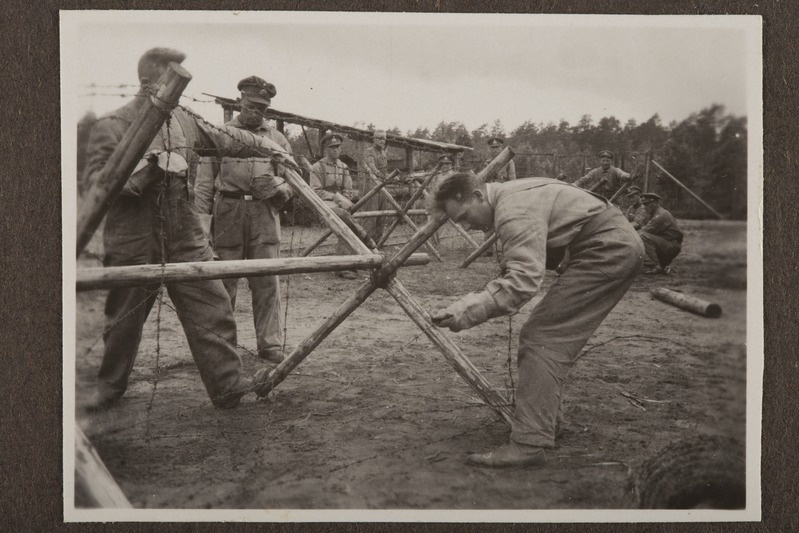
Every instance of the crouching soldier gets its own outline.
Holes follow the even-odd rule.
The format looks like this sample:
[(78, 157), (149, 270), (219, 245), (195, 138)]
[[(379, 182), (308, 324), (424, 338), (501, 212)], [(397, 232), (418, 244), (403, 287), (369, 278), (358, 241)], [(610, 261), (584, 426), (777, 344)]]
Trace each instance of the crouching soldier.
[(644, 261), (645, 275), (669, 274), (671, 262), (680, 254), (683, 238), (683, 234), (671, 213), (660, 206), (661, 197), (654, 193), (645, 193), (641, 195), (643, 205), (650, 219), (638, 232), (645, 246), (646, 256)]

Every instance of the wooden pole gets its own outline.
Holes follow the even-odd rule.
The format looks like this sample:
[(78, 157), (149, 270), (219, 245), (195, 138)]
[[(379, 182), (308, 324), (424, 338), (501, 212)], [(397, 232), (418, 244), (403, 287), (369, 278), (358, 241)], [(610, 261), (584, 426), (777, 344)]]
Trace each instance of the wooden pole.
[(447, 361), (488, 406), (492, 409), (510, 426), (512, 422), (513, 414), (508, 400), (502, 397), (480, 373), (467, 357), (463, 354), (456, 344), (441, 330), (432, 324), (429, 314), (415, 301), (404, 287), (395, 279), (391, 279), (388, 283), (386, 289), (414, 322), (440, 351)]
[[(379, 183), (365, 194), (359, 201), (355, 203), (350, 211), (351, 213), (355, 212), (368, 202), (368, 200), (378, 193), (385, 186), (387, 182), (393, 179), (399, 172), (399, 170), (394, 170), (386, 179), (385, 181)], [(299, 256), (307, 256), (327, 239), (333, 232), (328, 229), (315, 241), (301, 252)]]
[(650, 169), (652, 158), (652, 151), (651, 149), (646, 152), (646, 163), (644, 181), (643, 192), (649, 192), (650, 188)]
[(361, 241), (331, 209), (313, 190), (291, 166), (283, 164), (284, 174), (284, 178), (305, 203), (318, 214), (333, 233), (353, 251), (357, 253), (371, 253), (371, 250), (367, 247)]
[[(77, 270), (76, 283), (76, 290), (81, 291), (105, 289), (116, 287), (136, 286), (161, 283), (171, 283), (215, 279), (268, 276), (273, 275), (320, 272), (329, 272), (359, 269), (376, 269), (384, 262), (383, 256), (378, 254), (363, 255), (321, 256), (306, 258), (295, 257), (289, 258), (194, 262), (123, 266), (117, 267), (83, 268)], [(429, 263), (429, 257), (425, 254), (415, 254), (408, 259), (404, 266), (417, 266)]]
[[(419, 230), (418, 226), (410, 219), (409, 214), (426, 214), (426, 210), (409, 210), (412, 205), (421, 195), (427, 185), (432, 179), (435, 173), (431, 173), (419, 189), (412, 194), (409, 200), (404, 208), (400, 206), (388, 192), (384, 190), (381, 193), (396, 211), (395, 213), (387, 213), (396, 215), (396, 217), (392, 222), (387, 231), (384, 231), (378, 243), (378, 248), (385, 243), (393, 231), (401, 221), (405, 221), (414, 232)], [(429, 253), (435, 257), (438, 261), (442, 261), (440, 254), (430, 242), (422, 243)], [(411, 213), (411, 211), (422, 211), (419, 213)], [(441, 165), (436, 165), (436, 170)]]
[[(253, 390), (260, 396), (265, 396), (272, 390), (331, 332), (381, 285), (390, 293), (417, 325), (424, 324), (423, 331), (441, 350), (458, 372), (499, 415), (505, 422), (510, 423), (510, 413), (506, 401), (490, 388), (465, 357), (459, 357), (457, 347), (446, 336), (444, 332), (433, 326), (429, 316), (414, 301), (399, 281), (392, 277), (398, 267), (448, 220), (446, 214), (441, 212), (434, 212), (430, 220), (386, 263), (366, 282), (332, 315), (310, 336), (304, 341), (282, 362), (270, 371), (266, 368), (260, 370), (255, 374)], [(506, 147), (477, 177), (483, 180), (493, 175), (513, 157), (513, 150)], [(367, 247), (358, 240), (354, 243), (356, 252), (367, 252)], [(449, 343), (456, 353), (448, 350)]]
[(114, 199), (123, 188), (127, 180), (145, 153), (163, 124), (170, 114), (172, 107), (177, 104), (183, 91), (191, 79), (189, 72), (173, 61), (159, 81), (159, 86), (155, 97), (147, 97), (139, 114), (127, 130), (109, 158), (98, 177), (87, 193), (80, 207), (77, 222), (77, 253), (78, 257), (88, 243), (107, 212), (110, 201)]
[(406, 166), (407, 170), (408, 173), (412, 173), (414, 170), (413, 154), (413, 150), (410, 148), (406, 148), (405, 151)]
[[(424, 209), (412, 209), (405, 212), (398, 212), (395, 210), (365, 211), (353, 213), (353, 218), (371, 218), (383, 216), (388, 217), (392, 216), (398, 220), (405, 216), (411, 216), (426, 215), (428, 212)], [(379, 246), (384, 243), (384, 239), (381, 239)], [(418, 226), (414, 229), (418, 231)], [(416, 226), (415, 222), (412, 227)]]
[(459, 224), (449, 219), (449, 222), (470, 244), (476, 248), (480, 248), (480, 244)]
[(706, 301), (699, 298), (664, 288), (655, 288), (650, 291), (655, 298), (680, 308), (708, 318), (717, 318), (721, 316), (722, 312), (721, 305)]
[(677, 178), (672, 175), (664, 168), (659, 164), (656, 161), (652, 160), (652, 163), (657, 167), (668, 177), (675, 182), (678, 186), (684, 190), (691, 196), (710, 211), (717, 217), (723, 221), (725, 217), (719, 213), (686, 186), (680, 182)]
[(486, 237), (485, 241), (461, 263), (460, 268), (466, 268), (479, 257), (486, 253), (494, 244), (498, 240), (498, 236), (494, 233), (493, 233)]
[(87, 508), (132, 508), (132, 506), (109, 472), (93, 446), (80, 428), (75, 426), (75, 506)]
[[(440, 170), (441, 163), (438, 161), (429, 174), (425, 178), (420, 186), (410, 197), (404, 208), (399, 206), (390, 194), (387, 194), (387, 200), (395, 207), (402, 218), (396, 218), (389, 227), (383, 234), (378, 242), (378, 247), (385, 243), (390, 235), (403, 219), (412, 227), (414, 231), (418, 231), (418, 227), (408, 218), (407, 213), (415, 202), (424, 194), (426, 188), (435, 176)], [(434, 254), (440, 262), (441, 258), (436, 251)], [(427, 242), (428, 250), (434, 250), (430, 244)]]

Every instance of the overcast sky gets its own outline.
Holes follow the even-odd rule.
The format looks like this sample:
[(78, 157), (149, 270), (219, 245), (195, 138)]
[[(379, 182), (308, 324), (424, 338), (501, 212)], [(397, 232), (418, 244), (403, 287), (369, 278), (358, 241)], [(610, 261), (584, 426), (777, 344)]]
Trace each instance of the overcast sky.
[[(432, 129), (442, 120), (463, 122), (470, 131), (499, 118), (508, 132), (528, 120), (538, 123), (564, 119), (574, 124), (586, 113), (596, 121), (611, 114), (624, 123), (631, 118), (641, 122), (658, 113), (666, 124), (717, 102), (736, 115), (751, 113), (753, 83), (759, 83), (760, 41), (757, 18), (713, 16), (693, 17), (640, 17), (586, 16), (223, 12), (62, 12), (62, 84), (65, 112), (72, 104), (77, 118), (89, 109), (99, 114), (120, 106), (125, 100), (119, 97), (90, 96), (86, 93), (131, 93), (136, 89), (90, 88), (89, 84), (106, 85), (137, 84), (136, 66), (139, 55), (154, 45), (178, 48), (189, 56), (183, 64), (194, 76), (184, 94), (203, 99), (202, 92), (237, 97), (236, 83), (252, 73), (276, 84), (278, 93), (272, 104), (277, 109), (346, 124), (373, 123), (382, 128), (398, 127), (404, 132), (420, 126)], [(214, 122), (222, 120), (221, 109), (211, 103), (184, 102)]]

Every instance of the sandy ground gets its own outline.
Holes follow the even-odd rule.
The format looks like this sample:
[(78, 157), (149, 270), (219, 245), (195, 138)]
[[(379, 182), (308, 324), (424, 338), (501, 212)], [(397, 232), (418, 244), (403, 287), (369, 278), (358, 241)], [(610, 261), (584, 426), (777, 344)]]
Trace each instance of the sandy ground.
[[(746, 321), (746, 255), (744, 222), (681, 221), (687, 242), (671, 276), (641, 277), (590, 340), (567, 383), (565, 405), (566, 426), (545, 467), (500, 471), (469, 466), (464, 459), (467, 453), (487, 450), (506, 441), (509, 429), (487, 409), (385, 291), (375, 293), (311, 354), (266, 400), (247, 396), (240, 407), (230, 412), (213, 408), (203, 388), (174, 311), (162, 308), (160, 335), (152, 312), (126, 396), (114, 410), (91, 416), (79, 412), (77, 418), (133, 506), (144, 508), (390, 509), (596, 509), (629, 507), (628, 471), (669, 442), (698, 434), (720, 434), (745, 439)], [(452, 234), (441, 243), (444, 262), (403, 269), (397, 277), (428, 311), (481, 287), (499, 272), (495, 259), (483, 258), (464, 271), (457, 266), (470, 250), (462, 238)], [(512, 318), (500, 318), (451, 337), (504, 397), (515, 383), (516, 336), (537, 299)], [(287, 339), (293, 345), (305, 338), (363, 281), (345, 281), (327, 273), (284, 277), (281, 284), (287, 309)], [(78, 294), (77, 325), (77, 402), (85, 401), (101, 359), (104, 291)], [(720, 304), (724, 312), (720, 319), (701, 318), (653, 299), (648, 290), (657, 286), (675, 288)], [(242, 280), (236, 313), (242, 357), (247, 371), (254, 373), (261, 363), (251, 354), (255, 347), (248, 288)], [(285, 256), (312, 240), (317, 230), (284, 228)]]

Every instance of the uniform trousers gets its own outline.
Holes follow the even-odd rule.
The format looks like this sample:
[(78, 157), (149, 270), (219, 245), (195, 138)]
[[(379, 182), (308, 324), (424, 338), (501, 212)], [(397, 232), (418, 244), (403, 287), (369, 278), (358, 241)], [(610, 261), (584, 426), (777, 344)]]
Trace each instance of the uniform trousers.
[(543, 447), (553, 447), (562, 404), (562, 390), (567, 374), (578, 358), (588, 339), (628, 290), (642, 266), (643, 246), (636, 232), (617, 208), (611, 207), (589, 219), (578, 235), (568, 246), (570, 257), (564, 271), (535, 308), (520, 331), (518, 358), (519, 379), (511, 435), (512, 440), (519, 443)]
[[(157, 264), (163, 259), (168, 262), (210, 261), (212, 255), (193, 204), (189, 199), (185, 181), (179, 180), (174, 188), (151, 187), (140, 197), (119, 196), (112, 205), (106, 217), (104, 239), (106, 266)], [(220, 279), (166, 284), (167, 289), (187, 338), (190, 350), (208, 394), (214, 403), (226, 394), (234, 392), (246, 384), (241, 375), (242, 363), (236, 348), (236, 328), (229, 297)], [(154, 304), (158, 289), (156, 285), (116, 288), (109, 290), (105, 307), (106, 326), (104, 334), (105, 350), (98, 376), (97, 393), (110, 400), (119, 399), (125, 392), (141, 340), (143, 327)]]
[[(279, 258), (279, 233), (276, 225), (279, 221), (272, 207), (260, 200), (247, 200), (220, 196), (216, 201), (214, 207), (214, 248), (220, 260), (268, 259)], [(253, 318), (256, 335), (256, 345), (258, 350), (283, 350), (283, 330), (280, 303), (279, 276), (274, 276), (255, 276), (247, 278), (252, 297)], [(228, 293), (232, 307), (235, 311), (239, 278), (223, 279), (224, 286)]]
[(674, 240), (667, 239), (663, 237), (646, 232), (641, 232), (640, 237), (643, 242), (645, 249), (645, 265), (650, 266), (659, 265), (664, 268), (670, 264), (679, 254), (681, 250), (681, 242)]
[[(378, 242), (383, 233), (384, 227), (385, 217), (381, 216), (377, 217), (371, 217), (363, 221), (362, 226), (367, 234), (376, 242)], [(362, 206), (361, 211), (382, 211), (390, 208), (382, 191), (373, 196)], [(359, 191), (360, 196), (362, 197), (378, 184), (369, 177), (364, 175), (361, 180)]]

